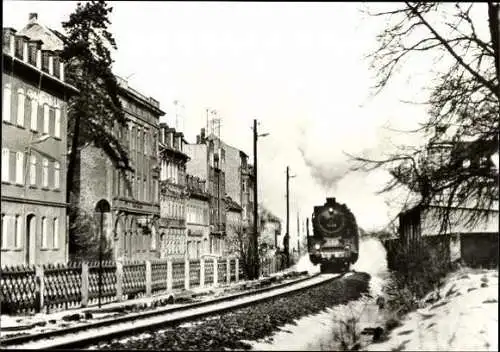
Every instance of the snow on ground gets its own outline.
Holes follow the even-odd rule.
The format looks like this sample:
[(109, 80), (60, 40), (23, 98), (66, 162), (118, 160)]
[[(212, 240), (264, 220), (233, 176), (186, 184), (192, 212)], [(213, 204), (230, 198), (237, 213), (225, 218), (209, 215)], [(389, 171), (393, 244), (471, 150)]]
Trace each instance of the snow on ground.
[[(320, 313), (304, 317), (296, 321), (296, 325), (287, 324), (271, 337), (263, 341), (249, 342), (254, 350), (299, 350), (303, 351), (326, 350), (339, 350), (338, 342), (334, 341), (334, 332), (338, 330), (339, 322), (354, 316), (358, 320), (360, 326), (373, 326), (379, 317), (378, 308), (375, 304), (376, 297), (381, 294), (384, 282), (388, 275), (385, 249), (379, 240), (370, 238), (360, 239), (360, 254), (358, 262), (353, 266), (354, 270), (371, 274), (370, 293), (373, 297), (364, 296), (357, 301), (353, 301), (346, 305), (338, 305)], [(308, 270), (309, 274), (319, 272), (319, 266), (314, 266), (309, 260), (309, 256), (305, 254), (295, 266), (295, 270), (302, 271)]]
[(435, 302), (406, 316), (401, 326), (392, 331), (388, 341), (368, 346), (369, 351), (391, 350), (395, 348), (399, 350), (470, 351), (498, 351), (498, 270), (481, 270), (463, 269), (449, 275), (443, 287), (439, 290), (441, 298)]

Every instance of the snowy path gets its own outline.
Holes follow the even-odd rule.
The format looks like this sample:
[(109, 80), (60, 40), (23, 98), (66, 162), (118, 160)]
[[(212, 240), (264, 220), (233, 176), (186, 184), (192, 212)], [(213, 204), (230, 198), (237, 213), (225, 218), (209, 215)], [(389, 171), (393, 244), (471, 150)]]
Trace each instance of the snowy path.
[(498, 351), (498, 270), (483, 271), (467, 269), (451, 274), (441, 291), (441, 299), (425, 308), (409, 314), (403, 322), (403, 325), (393, 330), (388, 341), (382, 343), (369, 345), (366, 350), (370, 351), (391, 350), (395, 348), (399, 350), (466, 351)]

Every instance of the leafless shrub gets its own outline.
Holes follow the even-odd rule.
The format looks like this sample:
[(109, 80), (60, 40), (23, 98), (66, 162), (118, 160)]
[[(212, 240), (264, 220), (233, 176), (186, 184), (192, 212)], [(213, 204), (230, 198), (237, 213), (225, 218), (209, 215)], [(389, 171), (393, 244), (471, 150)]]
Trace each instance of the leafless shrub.
[(450, 266), (443, 254), (438, 251), (431, 250), (430, 246), (423, 242), (419, 242), (412, 246), (411, 253), (407, 246), (400, 245), (395, 248), (395, 255), (399, 260), (396, 264), (398, 268), (393, 274), (391, 279), (386, 287), (387, 298), (387, 307), (401, 316), (418, 308), (422, 303), (421, 301), (428, 292), (434, 291), (434, 295), (428, 299), (434, 302), (441, 297), (440, 291), (440, 287), (443, 283), (443, 279), (450, 270)]

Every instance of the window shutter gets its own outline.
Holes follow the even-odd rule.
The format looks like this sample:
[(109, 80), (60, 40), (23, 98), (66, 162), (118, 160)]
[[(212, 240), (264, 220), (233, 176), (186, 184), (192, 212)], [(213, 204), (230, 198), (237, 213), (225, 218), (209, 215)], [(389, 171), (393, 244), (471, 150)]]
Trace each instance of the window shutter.
[(24, 153), (20, 152), (16, 152), (16, 172), (15, 177), (17, 185), (18, 184), (23, 184), (24, 182), (23, 177), (24, 179), (24, 172), (23, 168), (24, 162)]
[(35, 155), (31, 155), (30, 158), (30, 184), (32, 185), (36, 185), (36, 157)]
[(24, 126), (24, 117), (25, 99), (24, 90), (20, 87), (17, 92), (18, 96), (17, 107), (17, 125), (20, 126)]
[(44, 134), (48, 134), (49, 132), (49, 117), (50, 119), (49, 112), (49, 108), (48, 104), (44, 104), (43, 107), (43, 132)]
[(48, 187), (48, 160), (44, 158), (42, 164), (42, 169), (43, 167), (42, 174), (42, 183), (43, 187)]
[(11, 95), (11, 85), (7, 83), (4, 87), (3, 92), (3, 121), (11, 122), (11, 106), (12, 102)]
[(60, 187), (60, 163), (56, 161), (55, 163), (54, 161), (54, 187), (55, 189), (59, 189)]
[(8, 148), (2, 148), (2, 181), (9, 182), (10, 180), (10, 172), (9, 168), (10, 164), (10, 152)]
[(61, 110), (58, 108), (56, 108), (55, 111), (55, 126), (54, 133), (55, 137), (60, 138), (61, 136)]
[(5, 214), (1, 214), (1, 226), (2, 224), (1, 230), (2, 228), (1, 236), (0, 241), (1, 239), (1, 246), (0, 244), (1, 249), (7, 248), (6, 247), (7, 236), (8, 230), (8, 218)]
[(41, 242), (42, 242), (41, 245), (42, 248), (47, 248), (47, 218), (43, 217), (42, 220), (42, 225)]

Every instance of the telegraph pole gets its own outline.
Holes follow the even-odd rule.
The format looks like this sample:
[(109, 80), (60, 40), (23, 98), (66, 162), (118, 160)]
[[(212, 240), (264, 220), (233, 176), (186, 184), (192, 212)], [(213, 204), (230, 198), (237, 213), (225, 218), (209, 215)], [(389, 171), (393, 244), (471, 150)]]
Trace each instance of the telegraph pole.
[(257, 127), (257, 121), (258, 120), (254, 119), (253, 124), (253, 139), (254, 161), (254, 190), (253, 188), (254, 196), (253, 212), (254, 226), (252, 240), (252, 258), (251, 262), (253, 262), (252, 268), (251, 279), (258, 279), (260, 272), (260, 264), (258, 250), (258, 172), (257, 165), (258, 167), (257, 148), (257, 141), (259, 137), (264, 137), (270, 134), (268, 133), (258, 134)]
[(297, 211), (297, 246), (298, 258), (300, 258), (300, 227), (299, 214)]
[(259, 266), (258, 243), (258, 226), (257, 228), (258, 220), (258, 191), (257, 187), (258, 183), (258, 177), (257, 160), (258, 162), (257, 153), (257, 142), (258, 138), (257, 125), (257, 121), (258, 120), (254, 119), (253, 126), (253, 137), (254, 171), (254, 202), (253, 206), (254, 230), (252, 241), (253, 245), (253, 254), (252, 252), (253, 258), (253, 270), (251, 279), (258, 279), (260, 270)]
[(307, 216), (306, 221), (306, 236), (307, 252), (309, 249), (309, 219)]
[(286, 231), (284, 244), (287, 266), (287, 268), (290, 264), (290, 250), (289, 246), (290, 240), (290, 229), (289, 224), (290, 220), (289, 213), (289, 179), (294, 177), (296, 176), (291, 176), (289, 170), (289, 166), (287, 166), (286, 171)]

